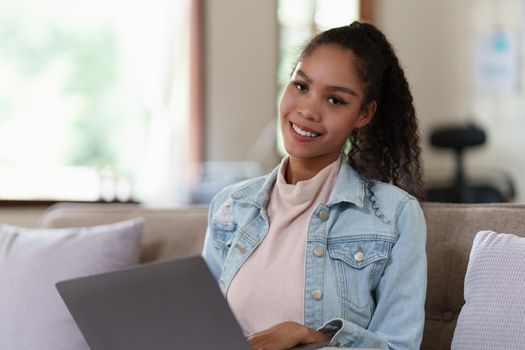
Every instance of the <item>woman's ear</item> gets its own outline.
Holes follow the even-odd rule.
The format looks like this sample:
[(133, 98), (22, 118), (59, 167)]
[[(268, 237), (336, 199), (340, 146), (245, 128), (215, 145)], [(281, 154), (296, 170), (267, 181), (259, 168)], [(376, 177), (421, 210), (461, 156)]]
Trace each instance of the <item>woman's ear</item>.
[(356, 128), (360, 128), (366, 126), (372, 119), (377, 109), (377, 104), (375, 100), (372, 101), (368, 103), (362, 108), (355, 126)]

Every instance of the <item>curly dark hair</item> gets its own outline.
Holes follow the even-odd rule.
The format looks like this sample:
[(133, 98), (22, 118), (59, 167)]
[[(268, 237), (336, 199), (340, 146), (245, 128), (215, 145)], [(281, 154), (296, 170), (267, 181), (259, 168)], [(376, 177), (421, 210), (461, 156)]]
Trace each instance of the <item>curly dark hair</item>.
[(375, 101), (378, 107), (372, 119), (364, 128), (354, 130), (350, 137), (351, 149), (349, 153), (349, 163), (362, 175), (371, 179), (392, 183), (421, 200), (424, 196), (419, 143), (418, 126), (412, 97), (407, 80), (392, 47), (382, 32), (373, 25), (356, 21), (347, 26), (331, 29), (319, 34), (309, 41), (299, 57), (299, 62), (321, 45), (334, 44), (351, 51), (355, 58), (358, 76), (364, 87), (365, 93), (361, 108), (365, 108), (370, 102)]

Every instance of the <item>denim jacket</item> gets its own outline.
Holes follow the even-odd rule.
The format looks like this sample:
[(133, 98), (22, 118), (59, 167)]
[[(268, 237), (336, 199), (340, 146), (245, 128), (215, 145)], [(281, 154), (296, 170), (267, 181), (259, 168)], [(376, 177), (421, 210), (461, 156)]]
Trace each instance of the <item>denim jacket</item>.
[[(426, 225), (420, 205), (415, 198), (395, 186), (361, 177), (353, 168), (343, 161), (328, 203), (318, 203), (311, 216), (307, 234), (305, 264), (304, 325), (330, 335), (332, 346), (392, 349), (419, 349), (424, 325), (424, 304), (426, 292)], [(228, 187), (215, 196), (210, 206), (203, 256), (215, 276), (224, 295), (237, 271), (264, 238), (270, 226), (266, 209), (278, 171), (277, 167), (272, 173)]]

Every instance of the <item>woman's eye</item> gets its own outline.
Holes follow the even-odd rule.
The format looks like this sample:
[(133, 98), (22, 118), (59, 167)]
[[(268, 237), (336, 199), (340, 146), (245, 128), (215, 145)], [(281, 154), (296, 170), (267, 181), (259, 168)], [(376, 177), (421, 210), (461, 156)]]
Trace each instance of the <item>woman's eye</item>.
[(347, 102), (337, 97), (333, 96), (328, 99), (329, 104), (330, 103), (336, 105), (343, 105)]
[(301, 91), (303, 92), (307, 90), (307, 86), (303, 83), (299, 82), (293, 82), (293, 83), (297, 90)]

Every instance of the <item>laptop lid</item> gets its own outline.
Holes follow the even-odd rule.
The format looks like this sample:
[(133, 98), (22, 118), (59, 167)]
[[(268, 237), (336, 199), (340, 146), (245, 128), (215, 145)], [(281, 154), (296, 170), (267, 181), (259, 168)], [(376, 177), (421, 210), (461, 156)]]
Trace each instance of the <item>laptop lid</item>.
[(208, 349), (249, 350), (249, 346), (236, 320), (204, 260), (200, 256), (186, 259), (149, 263), (117, 271), (59, 282), (56, 286), (84, 337), (92, 350), (197, 349)]

